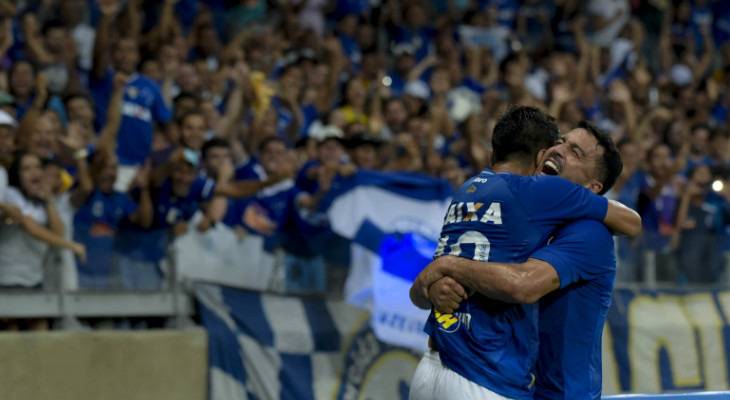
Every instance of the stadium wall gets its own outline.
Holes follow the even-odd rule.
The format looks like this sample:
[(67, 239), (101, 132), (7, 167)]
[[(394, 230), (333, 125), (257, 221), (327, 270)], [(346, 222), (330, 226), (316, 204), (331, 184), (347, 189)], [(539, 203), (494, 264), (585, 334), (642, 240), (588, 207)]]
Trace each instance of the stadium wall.
[(129, 332), (117, 331), (22, 333), (0, 333), (0, 398), (6, 400), (50, 399), (59, 400), (130, 400), (202, 400), (206, 399), (207, 375), (207, 337), (203, 329), (182, 331), (149, 331)]

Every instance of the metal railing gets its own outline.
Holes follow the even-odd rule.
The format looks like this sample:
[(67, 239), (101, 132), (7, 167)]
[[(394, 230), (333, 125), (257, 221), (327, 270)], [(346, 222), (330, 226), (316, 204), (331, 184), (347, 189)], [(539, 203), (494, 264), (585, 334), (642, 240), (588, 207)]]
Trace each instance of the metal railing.
[(64, 330), (82, 330), (89, 329), (78, 319), (89, 318), (109, 318), (162, 317), (167, 319), (166, 327), (177, 329), (191, 328), (195, 325), (190, 318), (194, 313), (194, 305), (190, 290), (190, 285), (185, 281), (178, 280), (178, 269), (174, 260), (174, 254), (170, 251), (166, 277), (168, 282), (163, 289), (143, 291), (117, 290), (102, 291), (98, 290), (68, 290), (60, 283), (64, 281), (64, 268), (59, 269), (60, 279), (55, 288), (40, 290), (24, 290), (0, 291), (0, 318), (49, 318), (54, 320), (53, 328)]

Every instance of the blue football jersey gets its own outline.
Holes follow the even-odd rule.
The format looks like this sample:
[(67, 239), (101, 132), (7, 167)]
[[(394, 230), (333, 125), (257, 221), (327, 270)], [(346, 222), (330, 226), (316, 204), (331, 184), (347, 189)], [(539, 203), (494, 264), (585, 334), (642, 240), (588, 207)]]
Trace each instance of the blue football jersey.
[[(557, 227), (571, 220), (587, 218), (602, 221), (606, 216), (608, 201), (581, 187), (561, 178), (550, 176), (525, 177), (507, 173), (496, 173), (487, 169), (467, 181), (455, 195), (447, 212), (435, 256), (452, 255), (480, 261), (515, 263), (523, 262), (536, 250), (544, 246)], [(537, 304), (508, 304), (476, 294), (465, 300), (454, 314), (441, 314), (433, 309), (426, 324), (425, 331), (436, 341), (443, 364), (466, 378), (504, 396), (517, 399), (532, 399), (534, 387), (534, 368), (538, 351)]]
[[(241, 199), (228, 199), (228, 204), (226, 214), (221, 222), (230, 227), (240, 226), (244, 226), (243, 217), (246, 207), (254, 200), (255, 195), (250, 197)], [(251, 180), (257, 180), (264, 181), (266, 178), (266, 174), (262, 166), (254, 158), (249, 158), (245, 163), (236, 168), (234, 178), (235, 181)]]
[(536, 384), (535, 399), (556, 400), (596, 400), (601, 398), (602, 376), (601, 350), (603, 329), (611, 299), (616, 269), (614, 242), (608, 229), (602, 224), (593, 220), (582, 220), (573, 222), (558, 230), (548, 246), (535, 252), (531, 257), (548, 262), (554, 267), (560, 278), (560, 289), (547, 295), (540, 300), (539, 325), (540, 346), (536, 370)]
[[(151, 154), (154, 123), (167, 123), (172, 117), (172, 113), (165, 103), (157, 83), (145, 77), (136, 74), (129, 77), (124, 92), (121, 112), (122, 118), (119, 130), (117, 152), (120, 164), (127, 165), (142, 165)], [(105, 121), (106, 111), (112, 91), (113, 77), (112, 70), (102, 79), (93, 79), (90, 88), (95, 102), (97, 119), (100, 127)]]
[[(184, 197), (175, 197), (172, 192), (171, 180), (167, 179), (160, 187), (152, 190), (151, 195), (154, 209), (152, 225), (147, 229), (123, 221), (114, 244), (115, 251), (120, 252), (131, 258), (141, 261), (150, 262), (157, 262), (163, 258), (170, 241), (169, 228), (182, 221), (188, 221), (200, 207), (201, 203), (207, 202), (213, 197), (216, 183), (210, 179), (196, 178), (192, 183), (189, 193)], [(133, 191), (133, 197), (138, 196), (138, 191)]]
[(153, 227), (170, 227), (181, 221), (186, 221), (190, 219), (200, 207), (201, 203), (211, 200), (215, 192), (216, 183), (212, 179), (204, 178), (196, 178), (192, 183), (187, 196), (180, 198), (174, 196), (170, 179), (166, 180), (162, 185), (151, 193), (154, 205), (153, 222)]
[(126, 194), (117, 192), (105, 193), (94, 191), (88, 197), (86, 201), (77, 211), (74, 217), (74, 230), (73, 234), (74, 240), (85, 245), (87, 249), (87, 263), (77, 260), (79, 274), (89, 277), (110, 278), (111, 254), (117, 229), (121, 221), (129, 217), (137, 208), (137, 204), (132, 201)]

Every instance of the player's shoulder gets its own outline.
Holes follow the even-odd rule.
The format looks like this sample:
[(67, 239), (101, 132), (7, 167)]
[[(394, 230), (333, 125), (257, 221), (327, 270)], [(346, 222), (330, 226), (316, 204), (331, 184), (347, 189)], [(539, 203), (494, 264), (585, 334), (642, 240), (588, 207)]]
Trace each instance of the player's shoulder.
[(465, 197), (470, 197), (484, 193), (487, 190), (492, 190), (493, 184), (502, 179), (489, 169), (486, 168), (476, 175), (466, 180), (455, 193), (455, 198)]
[(505, 181), (510, 189), (519, 197), (534, 200), (547, 196), (553, 196), (557, 194), (565, 193), (574, 189), (577, 185), (561, 177), (545, 175), (527, 176), (513, 174), (501, 173), (498, 176)]
[(570, 222), (559, 229), (555, 236), (566, 236), (570, 235), (576, 237), (582, 237), (592, 242), (605, 241), (612, 241), (612, 233), (602, 222), (592, 219), (579, 219)]

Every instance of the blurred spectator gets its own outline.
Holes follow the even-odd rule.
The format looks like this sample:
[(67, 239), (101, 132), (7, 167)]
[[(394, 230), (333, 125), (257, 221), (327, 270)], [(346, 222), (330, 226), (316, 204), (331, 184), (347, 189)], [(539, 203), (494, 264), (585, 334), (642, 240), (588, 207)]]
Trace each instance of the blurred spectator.
[[(642, 218), (644, 249), (654, 251), (658, 257), (658, 264), (662, 264), (662, 270), (664, 274), (659, 277), (663, 280), (674, 281), (676, 264), (670, 256), (670, 239), (674, 229), (677, 202), (678, 196), (672, 180), (677, 173), (684, 169), (686, 162), (684, 153), (672, 164), (670, 149), (667, 145), (661, 143), (652, 147), (647, 153), (648, 172), (645, 176), (641, 186), (641, 193), (639, 197), (638, 210)], [(685, 143), (683, 152), (686, 154), (688, 147)]]
[(613, 0), (609, 1), (597, 0), (589, 0), (586, 6), (588, 15), (590, 19), (588, 25), (590, 28), (588, 39), (593, 45), (600, 46), (607, 46), (620, 34), (621, 30), (630, 18), (631, 9), (628, 0)]
[[(115, 262), (119, 272), (122, 287), (126, 289), (159, 289), (162, 283), (162, 274), (158, 263), (165, 257), (167, 247), (171, 239), (187, 231), (187, 222), (195, 213), (203, 202), (209, 201), (213, 197), (215, 190), (215, 182), (208, 179), (196, 178), (199, 161), (198, 155), (192, 150), (179, 148), (171, 157), (170, 162), (152, 172), (150, 194), (154, 210), (152, 221), (148, 228), (141, 227), (126, 220), (122, 220), (114, 242)], [(138, 202), (144, 194), (144, 188), (138, 186), (131, 196)]]
[[(356, 0), (223, 1), (167, 0), (161, 2), (56, 0), (18, 3), (3, 9), (0, 20), (0, 165), (7, 169), (18, 160), (15, 151), (42, 162), (44, 183), (65, 226), (64, 234), (87, 244), (93, 256), (86, 262), (78, 261), (82, 287), (106, 287), (117, 273), (124, 288), (158, 288), (161, 284), (160, 264), (171, 242), (199, 212), (195, 230), (206, 231), (220, 221), (242, 232), (265, 236), (266, 251), (282, 253), (290, 290), (322, 290), (330, 241), (327, 218), (316, 205), (332, 183), (363, 168), (440, 176), (458, 188), (469, 176), (490, 165), (491, 133), (497, 116), (510, 104), (535, 105), (554, 115), (563, 132), (587, 118), (611, 133), (623, 156), (625, 169), (609, 196), (642, 213), (645, 231), (641, 239), (618, 238), (618, 282), (639, 281), (646, 251), (657, 252), (661, 279), (693, 283), (712, 276), (712, 270), (687, 269), (698, 256), (717, 267), (722, 252), (730, 251), (730, 232), (723, 217), (730, 205), (725, 190), (707, 190), (707, 180), (728, 182), (730, 161), (727, 114), (730, 107), (730, 9), (726, 2), (700, 0), (667, 2), (615, 0), (514, 1), (371, 2)], [(0, 213), (17, 224), (0, 227), (0, 235), (15, 231), (34, 235), (21, 221), (19, 207), (4, 196), (0, 168)], [(715, 246), (695, 255), (691, 243), (711, 244)], [(51, 261), (70, 257), (67, 251), (50, 256)], [(152, 219), (145, 217), (149, 199)]]
[(159, 86), (149, 79), (137, 74), (137, 65), (140, 59), (139, 47), (134, 37), (121, 36), (114, 38), (112, 31), (114, 19), (120, 8), (120, 4), (114, 0), (100, 3), (101, 18), (94, 45), (94, 55), (90, 83), (90, 89), (95, 102), (97, 121), (104, 121), (110, 95), (113, 89), (113, 82), (115, 70), (128, 76), (121, 108), (122, 118), (117, 141), (117, 153), (120, 165), (129, 167), (120, 169), (117, 190), (126, 191), (129, 183), (135, 174), (135, 166), (143, 165), (151, 152), (154, 122), (165, 124), (171, 119), (172, 115), (162, 96)]
[(125, 193), (115, 192), (113, 186), (117, 176), (118, 161), (116, 156), (108, 147), (101, 147), (93, 155), (91, 165), (87, 166), (84, 157), (79, 157), (79, 165), (77, 171), (80, 184), (71, 192), (71, 203), (77, 209), (74, 221), (74, 240), (84, 244), (89, 250), (88, 262), (78, 261), (79, 287), (86, 289), (111, 289), (117, 287), (119, 278), (111, 268), (111, 258), (116, 231), (122, 221), (126, 220), (143, 228), (149, 228), (152, 221), (152, 204), (149, 191), (149, 164), (139, 172), (135, 180), (135, 186), (140, 189), (139, 204), (132, 201)]
[(369, 169), (379, 169), (380, 165), (380, 158), (378, 152), (382, 144), (382, 142), (370, 136), (364, 132), (359, 132), (351, 135), (347, 142), (347, 146), (349, 150), (350, 156), (353, 162), (358, 168)]
[[(605, 194), (606, 197), (620, 202), (633, 210), (639, 210), (638, 204), (644, 175), (639, 168), (641, 161), (637, 144), (628, 139), (623, 139), (616, 144), (622, 158), (623, 164), (622, 172), (611, 190)], [(616, 276), (617, 282), (636, 282), (639, 278), (639, 266), (641, 262), (641, 255), (638, 238), (618, 237), (617, 251), (618, 264)]]
[[(269, 246), (278, 242), (284, 252), (284, 265), (286, 273), (286, 290), (292, 292), (324, 292), (327, 284), (327, 269), (323, 255), (327, 237), (327, 224), (325, 215), (316, 211), (319, 200), (327, 193), (334, 178), (339, 174), (346, 176), (354, 172), (354, 167), (349, 164), (339, 164), (344, 151), (339, 138), (335, 135), (320, 138), (318, 148), (319, 159), (301, 173), (295, 185), (294, 179), (286, 179), (260, 193), (255, 202), (246, 211), (245, 220), (258, 221), (256, 225), (249, 223), (259, 232), (270, 236)], [(293, 170), (295, 159), (287, 151), (280, 139), (271, 138), (262, 143), (260, 154), (260, 162), (268, 175), (284, 174)]]
[[(3, 226), (0, 230), (0, 260), (0, 285), (5, 288), (39, 289), (44, 285), (43, 262), (49, 245), (53, 246), (69, 248), (84, 261), (86, 257), (86, 250), (82, 244), (71, 242), (64, 238), (64, 226), (51, 199), (53, 194), (52, 189), (44, 177), (41, 158), (28, 153), (20, 153), (15, 159), (8, 172), (9, 187), (5, 194), (5, 204), (17, 207), (23, 215), (15, 217), (15, 224)], [(25, 320), (25, 329), (36, 330), (48, 330), (48, 321), (43, 319)], [(7, 328), (11, 330), (19, 329), (18, 321), (6, 321)], [(8, 214), (9, 209), (3, 208), (3, 214)]]
[[(17, 126), (15, 121), (11, 115), (4, 111), (0, 110), (0, 166), (5, 167), (9, 167), (12, 161), (14, 148), (15, 147), (16, 133)], [(0, 195), (0, 200), (3, 198)]]
[(712, 176), (710, 168), (706, 165), (698, 165), (689, 172), (687, 187), (681, 197), (677, 211), (676, 229), (673, 234), (673, 248), (677, 249), (680, 278), (680, 282), (694, 284), (710, 284), (717, 281), (719, 277), (720, 267), (716, 249), (719, 242), (719, 235), (727, 219), (716, 206), (706, 201), (707, 196), (712, 188)]

